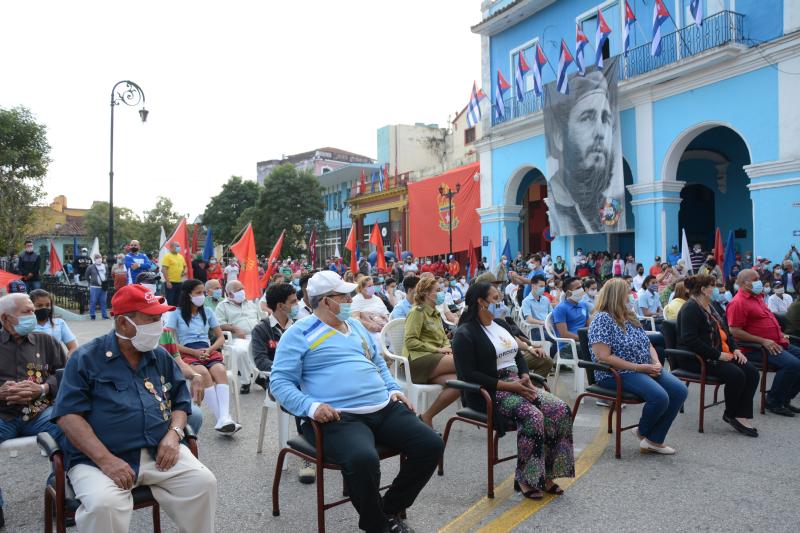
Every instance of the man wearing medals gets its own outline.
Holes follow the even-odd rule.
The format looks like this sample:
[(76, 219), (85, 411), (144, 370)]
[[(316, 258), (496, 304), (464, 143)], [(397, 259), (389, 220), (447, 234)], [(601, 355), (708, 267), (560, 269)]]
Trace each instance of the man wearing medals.
[(114, 330), (93, 340), (76, 351), (67, 364), (51, 418), (64, 430), (65, 467), (76, 496), (82, 502), (76, 513), (76, 523), (80, 531), (128, 532), (133, 506), (131, 489), (139, 485), (148, 485), (154, 497), (182, 532), (213, 532), (217, 493), (215, 476), (180, 443), (191, 407), (189, 390), (179, 368), (168, 353), (158, 345), (162, 332), (162, 314), (176, 309), (141, 285), (128, 285), (116, 292), (112, 300)]
[[(65, 366), (66, 354), (59, 341), (48, 334), (33, 332), (37, 322), (32, 301), (25, 293), (13, 293), (0, 298), (0, 321), (2, 325), (0, 332), (0, 443), (10, 439), (28, 436), (35, 436), (40, 432), (49, 432), (57, 441), (62, 435), (60, 428), (50, 422), (51, 406), (58, 387), (55, 371)], [(0, 490), (0, 526), (4, 523), (2, 494)]]

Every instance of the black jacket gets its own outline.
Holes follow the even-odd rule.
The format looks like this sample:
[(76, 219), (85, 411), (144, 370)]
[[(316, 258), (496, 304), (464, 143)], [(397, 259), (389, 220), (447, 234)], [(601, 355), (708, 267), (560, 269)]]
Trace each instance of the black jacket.
[[(713, 362), (718, 361), (721, 353), (721, 338), (715, 322), (711, 319), (697, 302), (693, 299), (689, 299), (681, 308), (677, 319), (678, 333), (678, 348), (693, 352), (708, 361)], [(724, 315), (717, 315), (718, 319), (727, 336), (727, 343), (731, 352), (737, 348), (736, 344), (730, 331)]]
[(271, 371), (278, 343), (284, 331), (276, 320), (273, 327), (271, 317), (268, 316), (261, 320), (253, 329), (251, 333), (251, 346), (252, 356), (257, 368), (261, 371)]
[[(494, 346), (477, 321), (470, 321), (458, 326), (453, 337), (452, 344), (455, 365), (458, 378), (463, 381), (479, 384), (487, 390), (492, 398), (496, 403), (496, 390), (498, 381), (496, 352)], [(476, 393), (462, 392), (462, 401), (465, 406), (481, 412), (486, 412), (486, 403), (483, 397)], [(515, 358), (517, 368), (520, 375), (527, 374), (529, 370), (523, 355), (519, 351)], [(495, 409), (494, 414), (495, 428), (502, 434), (506, 424), (504, 417)], [(511, 333), (507, 323), (503, 320), (495, 320), (496, 323)]]
[(41, 263), (41, 257), (34, 252), (29, 253), (24, 251), (19, 257), (18, 268), (19, 274), (23, 276), (23, 281), (28, 282), (35, 281), (39, 281), (40, 277)]

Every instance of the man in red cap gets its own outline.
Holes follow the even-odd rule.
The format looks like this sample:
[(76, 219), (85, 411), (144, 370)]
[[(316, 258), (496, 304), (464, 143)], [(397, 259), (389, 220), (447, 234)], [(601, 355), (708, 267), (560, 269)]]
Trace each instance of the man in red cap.
[(216, 477), (184, 447), (180, 445), (191, 406), (189, 392), (180, 370), (171, 357), (159, 344), (162, 331), (162, 314), (176, 309), (141, 285), (128, 285), (116, 292), (112, 300), (114, 327), (112, 331), (80, 347), (67, 363), (52, 416), (65, 433), (65, 465), (70, 481), (81, 504), (76, 513), (76, 524), (81, 531), (128, 532), (133, 506), (131, 489), (140, 484), (149, 486), (155, 499), (182, 531), (213, 532), (216, 503)]

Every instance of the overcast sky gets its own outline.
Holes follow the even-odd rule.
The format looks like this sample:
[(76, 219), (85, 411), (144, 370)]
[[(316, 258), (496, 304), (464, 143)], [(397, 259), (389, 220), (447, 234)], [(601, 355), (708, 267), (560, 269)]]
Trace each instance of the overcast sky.
[(108, 200), (110, 88), (119, 80), (130, 79), (143, 87), (150, 115), (146, 124), (141, 124), (136, 108), (117, 107), (115, 113), (115, 204), (140, 212), (151, 207), (159, 194), (172, 198), (178, 211), (195, 217), (232, 174), (255, 180), (256, 162), (325, 146), (333, 146), (376, 158), (376, 129), (387, 124), (424, 122), (444, 124), (447, 118), (467, 104), (473, 80), (480, 80), (480, 38), (468, 29), (480, 20), (479, 0), (380, 0), (198, 1), (78, 2), (32, 1), (0, 3), (0, 51), (0, 107), (26, 106), (47, 126), (52, 160), (45, 183), (48, 200), (65, 193), (70, 207), (90, 207), (92, 200)]

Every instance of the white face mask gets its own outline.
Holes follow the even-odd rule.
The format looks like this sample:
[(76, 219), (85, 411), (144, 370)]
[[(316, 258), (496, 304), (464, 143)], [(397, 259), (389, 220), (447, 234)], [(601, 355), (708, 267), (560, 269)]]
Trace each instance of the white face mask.
[(585, 292), (583, 288), (579, 288), (577, 289), (572, 291), (570, 298), (572, 301), (577, 302), (583, 297), (584, 293)]
[(245, 290), (241, 290), (232, 294), (232, 298), (234, 302), (238, 303), (242, 303), (245, 300), (246, 296)]
[(193, 296), (191, 297), (191, 301), (194, 306), (199, 307), (203, 306), (205, 301), (205, 297), (203, 295), (199, 295), (197, 296)]
[(154, 293), (156, 292), (156, 285), (154, 284), (143, 284), (145, 283), (141, 284), (141, 285), (150, 291)]
[(132, 337), (125, 337), (116, 331), (116, 336), (122, 339), (130, 340), (134, 347), (140, 352), (146, 352), (154, 350), (158, 346), (163, 330), (163, 325), (161, 321), (154, 322), (149, 324), (140, 325), (134, 322), (126, 315), (125, 319), (135, 327), (137, 333)]

